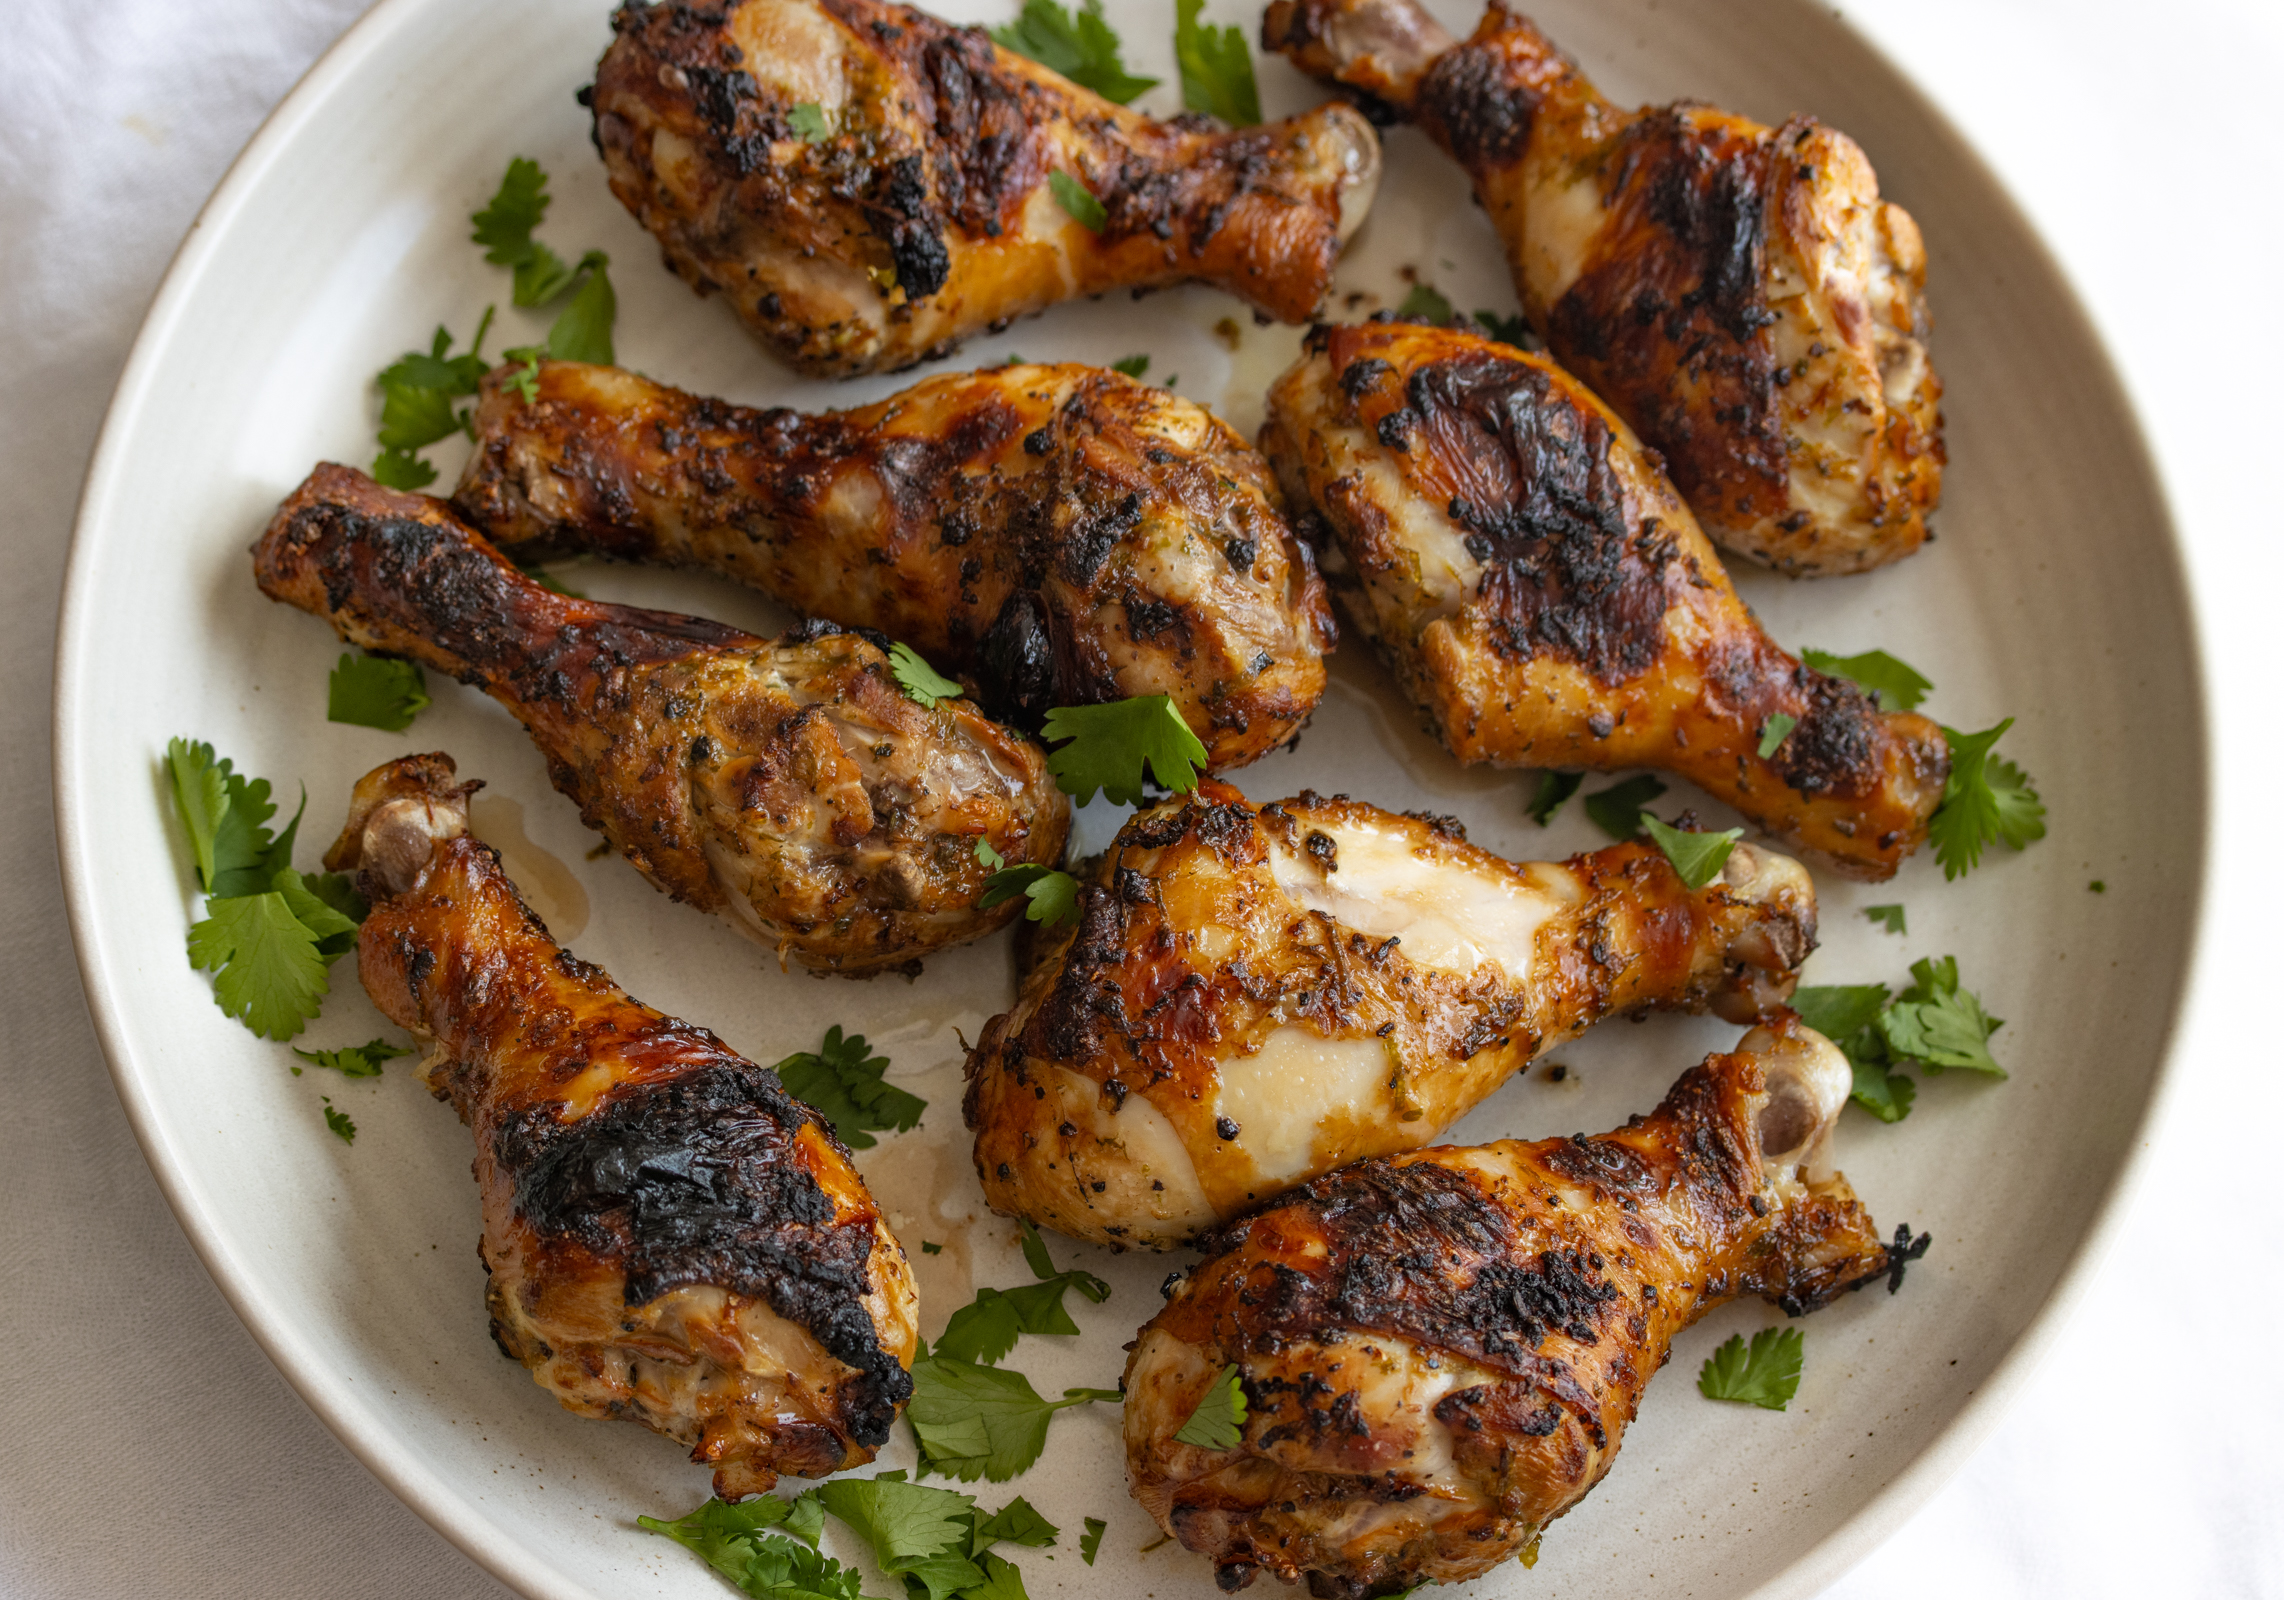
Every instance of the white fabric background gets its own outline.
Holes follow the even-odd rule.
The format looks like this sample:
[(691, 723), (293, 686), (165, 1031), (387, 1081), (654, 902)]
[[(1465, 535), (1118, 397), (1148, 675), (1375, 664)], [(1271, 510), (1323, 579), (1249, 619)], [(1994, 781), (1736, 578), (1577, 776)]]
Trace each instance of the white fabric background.
[[(2269, 1136), (2284, 1120), (2273, 973), (2275, 872), (2253, 805), (2282, 777), (2265, 667), (2283, 564), (2272, 387), (2284, 358), (2276, 305), (2284, 286), (2284, 153), (2271, 110), (2284, 67), (2284, 9), (2269, 1), (1851, 0), (1846, 9), (1920, 79), (1997, 165), (2080, 282), (2138, 394), (2188, 531), (2214, 660), (2223, 819), (2220, 884), (2176, 1110), (2123, 1240), (2069, 1329), (2001, 1427), (1942, 1492), (1831, 1593), (1838, 1600), (1929, 1596), (2284, 1596), (2284, 1317)], [(46, 735), (55, 607), (79, 481), (116, 374), (171, 251), (237, 149), (365, 0), (9, 0), (0, 31), (0, 545), (10, 563), (0, 638), (0, 905), (0, 965), (18, 999), (0, 1050), (0, 1238), (7, 1274), (0, 1312), (0, 1596), (503, 1596), (504, 1591), (396, 1502), (303, 1408), (235, 1320), (185, 1245), (129, 1134), (86, 1022), (56, 880)], [(2165, 785), (2165, 772), (2119, 772), (2117, 782)]]

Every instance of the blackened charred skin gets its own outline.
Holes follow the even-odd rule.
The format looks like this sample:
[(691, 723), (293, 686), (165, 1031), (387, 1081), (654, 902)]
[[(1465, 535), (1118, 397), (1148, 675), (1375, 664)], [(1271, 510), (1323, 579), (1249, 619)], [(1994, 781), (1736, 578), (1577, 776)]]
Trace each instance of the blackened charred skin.
[(873, 1218), (859, 1214), (842, 1219), (795, 1144), (804, 1125), (840, 1148), (816, 1113), (787, 1095), (774, 1073), (737, 1057), (701, 1030), (685, 1029), (680, 1052), (692, 1059), (676, 1077), (626, 1085), (588, 1115), (566, 1123), (553, 1107), (528, 1107), (501, 1122), (494, 1135), (494, 1160), (514, 1175), (517, 1211), (540, 1235), (571, 1239), (625, 1271), (625, 1304), (638, 1307), (685, 1285), (717, 1285), (764, 1302), (784, 1318), (808, 1330), (829, 1353), (864, 1376), (847, 1411), (852, 1437), (870, 1449), (881, 1445), (913, 1386), (864, 1305), (875, 1233)]
[(1047, 711), (1069, 701), (1063, 693), (1051, 613), (1036, 590), (1018, 590), (1009, 594), (982, 640), (977, 656), (978, 677), (986, 702), (1012, 724), (1033, 732), (1043, 724)]
[(1770, 758), (1783, 782), (1804, 795), (1858, 796), (1870, 792), (1876, 780), (1879, 748), (1883, 737), (1878, 708), (1856, 685), (1803, 667), (1799, 673), (1800, 687), (1809, 695), (1809, 707)]
[(1497, 49), (1470, 42), (1444, 53), (1430, 68), (1419, 89), (1415, 116), (1464, 167), (1503, 166), (1519, 159), (1527, 146), (1540, 98), (1532, 84), (1518, 79)]

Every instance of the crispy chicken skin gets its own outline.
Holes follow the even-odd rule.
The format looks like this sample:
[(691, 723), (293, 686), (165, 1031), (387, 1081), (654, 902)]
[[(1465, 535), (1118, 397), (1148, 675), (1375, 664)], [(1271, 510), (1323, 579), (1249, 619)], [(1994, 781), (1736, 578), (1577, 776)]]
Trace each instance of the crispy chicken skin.
[(1907, 557), (1925, 541), (1944, 466), (1939, 381), (1928, 360), (1923, 243), (1910, 215), (1882, 199), (1866, 155), (1849, 137), (1802, 115), (1774, 129), (1691, 102), (1631, 112), (1612, 106), (1530, 21), (1495, 0), (1470, 39), (1458, 43), (1413, 0), (1275, 0), (1264, 19), (1263, 42), (1314, 75), (1349, 86), (1373, 107), (1414, 122), (1464, 167), (1505, 245), (1521, 306), (1550, 349), (1656, 448), (1708, 534), (1725, 548), (1798, 577), (1854, 573)]
[(930, 378), (894, 398), (850, 412), (755, 411), (686, 394), (616, 368), (543, 362), (526, 397), (504, 368), (487, 378), (476, 413), (478, 441), (454, 503), (518, 558), (573, 550), (711, 568), (765, 591), (805, 614), (883, 632), (980, 685), (988, 711), (1034, 728), (1051, 706), (1170, 694), (1220, 769), (1246, 764), (1291, 738), (1321, 698), (1335, 627), (1309, 547), (1292, 536), (1270, 470), (1233, 430), (1199, 406), (1116, 373), (1077, 365), (1015, 366)]
[[(1207, 1254), (1130, 1348), (1124, 1417), (1130, 1485), (1165, 1532), (1215, 1561), (1223, 1589), (1243, 1587), (1260, 1569), (1326, 1597), (1363, 1597), (1473, 1578), (1525, 1550), (1608, 1471), (1649, 1379), (1666, 1362), (1674, 1335), (1732, 1297), (1757, 1294), (1796, 1316), (1884, 1276), (1893, 1288), (1923, 1240), (1886, 1246), (1845, 1180), (1825, 1168), (1821, 1149), (1852, 1083), (1845, 1056), (1786, 1012), (1684, 1075), (1655, 1112), (1605, 1136), (1437, 1148), (1365, 1161), (1325, 1177), (1205, 1242)], [(1210, 1384), (1234, 1363), (1248, 1407), (1239, 1444), (1215, 1451), (1175, 1439)]]
[(1293, 1186), (1356, 1160), (1424, 1146), (1535, 1056), (1613, 1014), (1712, 1008), (1746, 1019), (1789, 994), (1816, 934), (1813, 886), (1796, 862), (1740, 844), (1719, 879), (1690, 894), (1659, 850), (1632, 842), (1553, 863), (1514, 865), (1467, 843), (1457, 822), (1311, 794), (1261, 807), (1210, 779), (1191, 798), (1166, 801), (1131, 820), (1081, 890), (1081, 922), (1041, 942), (1013, 1010), (988, 1022), (968, 1060), (964, 1109), (985, 1194), (993, 1209), (1114, 1247), (1170, 1249)]
[(899, 966), (1004, 926), (1015, 906), (979, 909), (987, 874), (973, 847), (984, 838), (1009, 862), (1056, 862), (1070, 818), (1038, 747), (954, 699), (925, 710), (900, 691), (881, 652), (861, 637), (821, 623), (769, 643), (715, 622), (562, 596), (527, 578), (437, 499), (392, 491), (351, 469), (323, 464), (285, 503), (253, 551), (263, 592), (329, 620), (347, 642), (412, 659), (482, 688), (522, 720), (581, 816), (660, 889), (703, 910), (725, 913), (749, 936), (814, 970), (858, 974)]
[[(1309, 507), (1331, 530), (1327, 567), (1345, 602), (1435, 732), (1462, 762), (1555, 768), (1657, 767), (1684, 775), (1773, 833), (1856, 878), (1887, 878), (1923, 840), (1950, 766), (1941, 728), (1916, 713), (1881, 713), (1855, 685), (1814, 671), (1767, 639), (1687, 509), (1626, 425), (1553, 362), (1468, 332), (1389, 321), (1319, 330), (1272, 391), (1261, 441), (1296, 507)], [(1758, 753), (1772, 717), (1795, 722), (1766, 758)]]
[(636, 1002), (603, 973), (557, 945), (502, 871), (497, 853), (467, 832), (466, 794), (447, 755), (407, 756), (361, 779), (328, 867), (355, 872), (372, 908), (359, 935), (359, 975), (378, 1009), (428, 1047), (421, 1076), (473, 1132), (493, 1338), (571, 1412), (632, 1420), (690, 1447), (724, 1499), (762, 1492), (782, 1473), (811, 1478), (872, 1460), (910, 1391), (918, 1306), (910, 1265), (829, 1123), (786, 1094), (775, 1073), (739, 1057), (708, 1031)]
[[(701, 293), (720, 291), (752, 332), (802, 372), (827, 377), (897, 369), (946, 354), (967, 336), (1072, 297), (1202, 280), (1287, 323), (1306, 320), (1326, 292), (1341, 245), (1367, 212), (1379, 172), (1378, 136), (1355, 109), (1335, 103), (1288, 121), (1233, 131), (1194, 116), (1163, 123), (1116, 105), (991, 42), (981, 28), (956, 28), (919, 10), (867, 0), (742, 0), (716, 7), (622, 4), (590, 98), (612, 192), (661, 243), (669, 266)], [(1059, 171), (1091, 191), (1104, 215), (1091, 230), (1053, 197), (1048, 174)], [(806, 105), (825, 120), (822, 137), (803, 138), (793, 114)]]

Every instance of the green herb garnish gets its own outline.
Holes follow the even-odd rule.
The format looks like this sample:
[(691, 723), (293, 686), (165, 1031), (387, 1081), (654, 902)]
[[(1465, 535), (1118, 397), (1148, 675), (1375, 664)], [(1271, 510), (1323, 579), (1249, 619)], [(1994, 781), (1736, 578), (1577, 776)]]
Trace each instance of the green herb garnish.
[(864, 1035), (845, 1035), (838, 1024), (828, 1030), (818, 1052), (790, 1054), (774, 1067), (787, 1090), (831, 1122), (841, 1138), (851, 1149), (870, 1149), (878, 1142), (870, 1135), (876, 1131), (908, 1131), (916, 1126), (928, 1102), (884, 1080), (889, 1058), (871, 1055)]
[(1747, 1345), (1742, 1336), (1732, 1336), (1703, 1364), (1698, 1388), (1707, 1398), (1750, 1404), (1783, 1412), (1799, 1387), (1803, 1358), (1803, 1335), (1798, 1328), (1762, 1330)]

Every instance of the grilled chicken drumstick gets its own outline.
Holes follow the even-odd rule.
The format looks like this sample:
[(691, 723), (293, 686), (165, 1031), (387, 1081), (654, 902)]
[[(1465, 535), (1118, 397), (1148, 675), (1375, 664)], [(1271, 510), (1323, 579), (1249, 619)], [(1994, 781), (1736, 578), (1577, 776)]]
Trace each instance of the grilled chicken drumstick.
[(1269, 469), (1233, 430), (1199, 406), (1116, 373), (1077, 365), (1017, 366), (931, 378), (889, 400), (849, 412), (754, 411), (686, 394), (616, 368), (545, 362), (525, 385), (503, 368), (486, 379), (477, 412), (478, 443), (454, 502), (519, 558), (571, 550), (714, 568), (815, 617), (882, 631), (980, 684), (991, 713), (1033, 727), (1050, 707), (1164, 693), (1187, 718), (1216, 769), (1243, 765), (1291, 738), (1321, 698), (1334, 626), (1308, 546), (1291, 534)]
[(377, 1007), (428, 1047), (421, 1075), (474, 1133), (493, 1339), (568, 1409), (585, 1417), (630, 1419), (690, 1447), (728, 1500), (769, 1489), (780, 1472), (811, 1478), (871, 1460), (913, 1387), (906, 1371), (917, 1341), (916, 1293), (909, 1265), (831, 1126), (785, 1092), (774, 1072), (739, 1057), (708, 1031), (646, 1007), (555, 943), (502, 871), (497, 853), (468, 833), (466, 794), (447, 755), (407, 756), (362, 778), (328, 867), (355, 872), (372, 908), (360, 931), (359, 975)]
[[(1193, 281), (1213, 284), (1290, 323), (1306, 320), (1328, 288), (1336, 255), (1367, 212), (1380, 168), (1377, 135), (1354, 109), (1337, 103), (1284, 122), (1232, 131), (1191, 117), (1163, 123), (1111, 103), (1044, 67), (995, 46), (984, 33), (878, 0), (735, 0), (724, 6), (622, 4), (591, 94), (595, 136), (617, 197), (661, 243), (671, 267), (701, 293), (721, 291), (750, 330), (803, 372), (824, 377), (897, 369), (946, 354), (967, 336), (1071, 297)], [(1057, 197), (1050, 175), (1084, 192)]]
[(1070, 817), (1038, 747), (952, 698), (927, 711), (901, 693), (881, 652), (861, 637), (818, 624), (770, 643), (715, 622), (562, 596), (525, 577), (437, 499), (387, 490), (354, 470), (324, 464), (288, 499), (254, 549), (256, 574), (264, 593), (325, 618), (352, 644), (404, 656), (483, 688), (523, 721), (581, 816), (660, 889), (703, 910), (727, 913), (742, 931), (808, 967), (843, 973), (874, 972), (980, 936), (1007, 922), (1017, 905), (978, 909), (988, 875), (973, 847), (982, 838), (1010, 863), (1058, 860)]
[[(1216, 1561), (1222, 1589), (1241, 1588), (1262, 1569), (1321, 1596), (1362, 1598), (1473, 1578), (1535, 1543), (1548, 1523), (1577, 1504), (1610, 1467), (1646, 1386), (1680, 1331), (1736, 1295), (1759, 1295), (1797, 1316), (1885, 1276), (1892, 1289), (1926, 1240), (1883, 1245), (1867, 1211), (1822, 1158), (1825, 1139), (1851, 1088), (1851, 1067), (1836, 1048), (1786, 1013), (1684, 1075), (1653, 1114), (1605, 1136), (1430, 1149), (1363, 1162), (1325, 1177), (1205, 1242), (1208, 1253), (1131, 1347), (1123, 1418), (1133, 1492), (1165, 1532)], [(1186, 1444), (1174, 1436), (1232, 1363), (1247, 1403), (1240, 1441), (1226, 1450)]]
[(1913, 713), (1882, 713), (1851, 683), (1813, 671), (1770, 641), (1738, 596), (1693, 518), (1627, 427), (1555, 363), (1470, 333), (1392, 321), (1318, 330), (1272, 391), (1262, 442), (1295, 507), (1314, 507), (1345, 557), (1344, 599), (1438, 736), (1461, 761), (1548, 768), (1654, 766), (1684, 775), (1778, 836), (1814, 852), (1850, 876), (1885, 879), (1921, 843), (1949, 773), (1949, 749), (1937, 724)]
[(1256, 808), (1230, 787), (1209, 780), (1188, 800), (1169, 800), (1131, 819), (1081, 892), (1079, 925), (1042, 945), (1013, 1010), (988, 1023), (968, 1061), (964, 1109), (985, 1194), (994, 1209), (1115, 1247), (1170, 1249), (1293, 1186), (1355, 1160), (1424, 1146), (1539, 1053), (1618, 1013), (1709, 1007), (1745, 1020), (1789, 994), (1815, 937), (1815, 897), (1806, 872), (1785, 857), (1739, 844), (1720, 878), (1691, 894), (1659, 850), (1632, 842), (1554, 863), (1515, 865), (1468, 844), (1456, 822), (1311, 795)]
[(1866, 155), (1849, 137), (1802, 115), (1775, 129), (1692, 102), (1628, 112), (1609, 103), (1532, 23), (1496, 0), (1468, 41), (1458, 43), (1413, 0), (1275, 0), (1264, 19), (1263, 44), (1421, 128), (1464, 167), (1504, 243), (1522, 308), (1550, 348), (1659, 451), (1708, 534), (1724, 547), (1798, 577), (1858, 572), (1909, 556), (1925, 540), (1943, 469), (1939, 382), (1928, 360), (1923, 243), (1910, 215), (1882, 198)]

